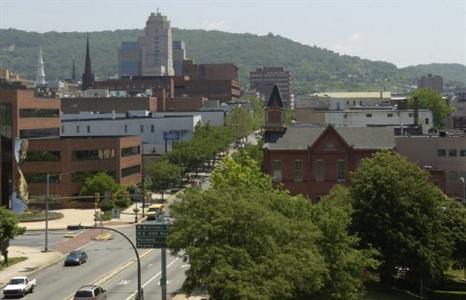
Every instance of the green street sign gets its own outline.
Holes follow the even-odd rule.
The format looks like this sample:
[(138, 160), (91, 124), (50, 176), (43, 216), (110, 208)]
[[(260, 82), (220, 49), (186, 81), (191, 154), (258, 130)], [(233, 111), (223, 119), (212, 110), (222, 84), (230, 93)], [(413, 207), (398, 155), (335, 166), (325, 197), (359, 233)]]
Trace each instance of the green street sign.
[(137, 224), (136, 227), (136, 244), (137, 248), (166, 248), (166, 239), (170, 226), (171, 225), (165, 224)]

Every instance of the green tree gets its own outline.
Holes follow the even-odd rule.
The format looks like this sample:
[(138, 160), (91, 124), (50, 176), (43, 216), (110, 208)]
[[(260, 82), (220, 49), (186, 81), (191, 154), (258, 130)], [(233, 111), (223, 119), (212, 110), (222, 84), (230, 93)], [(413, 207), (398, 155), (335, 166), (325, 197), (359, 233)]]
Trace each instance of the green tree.
[(358, 250), (359, 244), (359, 239), (355, 236), (348, 234), (349, 228), (351, 226), (353, 209), (351, 203), (351, 198), (348, 190), (340, 185), (336, 185), (327, 196), (323, 197), (318, 203), (312, 206), (311, 214), (311, 218), (323, 233), (318, 243), (322, 254), (324, 255), (329, 274), (325, 283), (326, 287), (319, 296), (318, 299), (362, 299), (364, 290), (363, 281), (364, 273), (370, 270), (374, 270), (378, 267), (379, 263), (376, 259), (378, 252), (372, 249), (362, 250)]
[(465, 273), (464, 276), (466, 279), (466, 209), (464, 205), (455, 200), (449, 199), (445, 199), (442, 205), (442, 212), (443, 210), (442, 219), (443, 231), (447, 233), (448, 239), (452, 244), (453, 249), (452, 254), (453, 266), (459, 268), (463, 268)]
[(239, 162), (227, 157), (211, 175), (212, 186), (208, 191), (190, 190), (183, 194), (183, 199), (170, 208), (175, 221), (168, 237), (168, 244), (173, 254), (178, 253), (183, 250), (190, 261), (191, 267), (187, 272), (186, 289), (190, 290), (195, 287), (205, 288), (213, 299), (359, 299), (362, 292), (362, 271), (374, 263), (368, 252), (356, 250), (357, 239), (349, 236), (347, 228), (350, 221), (349, 201), (329, 199), (327, 203), (314, 206), (304, 197), (292, 197), (285, 191), (273, 189), (270, 177), (264, 175), (256, 163), (246, 157)]
[(265, 107), (264, 103), (260, 98), (256, 97), (248, 97), (248, 101), (249, 101), (252, 107), (253, 114), (252, 117), (252, 125), (253, 129), (260, 129), (264, 126), (265, 120)]
[(416, 90), (411, 93), (408, 100), (410, 108), (413, 108), (414, 102), (414, 97), (418, 97), (419, 103), (419, 108), (424, 109), (428, 109), (432, 110), (434, 127), (438, 128), (442, 127), (445, 119), (449, 113), (453, 111), (449, 106), (447, 102), (443, 99), (441, 94), (429, 88), (421, 88)]
[(253, 129), (253, 119), (251, 115), (247, 110), (242, 107), (236, 107), (231, 110), (226, 119), (226, 123), (228, 127), (232, 130), (234, 136), (237, 141), (251, 133)]
[(129, 199), (127, 199), (126, 191), (124, 187), (116, 182), (113, 177), (104, 172), (100, 172), (92, 176), (86, 178), (80, 192), (80, 195), (85, 196), (93, 196), (98, 192), (101, 198), (105, 195), (105, 192), (109, 192), (112, 196), (113, 194), (111, 201), (107, 204), (102, 201), (100, 203), (102, 210), (109, 210), (116, 205), (122, 208), (126, 208), (129, 204)]
[(428, 181), (429, 174), (402, 156), (391, 151), (383, 151), (375, 154), (372, 158), (364, 160), (352, 177), (351, 196), (354, 210), (353, 221), (353, 228), (361, 238), (363, 245), (372, 246), (381, 253), (383, 261), (379, 268), (379, 273), (382, 281), (389, 284), (394, 275), (396, 266), (407, 267), (411, 270), (408, 274), (412, 280), (432, 281), (440, 278), (448, 266), (451, 250), (450, 244), (445, 233), (442, 229), (442, 202), (445, 197), (440, 190)]
[(4, 264), (8, 265), (8, 249), (10, 245), (10, 240), (14, 239), (16, 236), (21, 235), (25, 232), (25, 228), (18, 226), (18, 219), (16, 215), (11, 211), (3, 207), (0, 207), (0, 252), (4, 259)]
[(161, 193), (162, 195), (162, 201), (164, 198), (164, 193), (167, 189), (178, 186), (181, 182), (183, 170), (180, 166), (171, 163), (165, 159), (155, 161), (157, 160), (152, 161), (147, 165), (146, 170), (146, 174), (150, 176), (152, 183), (152, 189)]

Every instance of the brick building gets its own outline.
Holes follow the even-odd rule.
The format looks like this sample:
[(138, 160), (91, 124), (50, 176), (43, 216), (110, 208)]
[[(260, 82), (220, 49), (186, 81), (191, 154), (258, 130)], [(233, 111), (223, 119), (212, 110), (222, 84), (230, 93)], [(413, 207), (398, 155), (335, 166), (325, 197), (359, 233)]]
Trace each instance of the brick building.
[[(60, 99), (52, 98), (36, 97), (33, 90), (4, 87), (0, 87), (0, 145), (1, 149), (0, 164), (0, 185), (1, 205), (11, 208), (16, 205), (20, 205), (16, 199), (28, 200), (28, 184), (31, 184), (30, 194), (45, 192), (44, 175), (49, 171), (63, 179), (55, 188), (55, 192), (61, 196), (68, 196), (76, 194), (77, 186), (69, 184), (70, 173), (72, 170), (90, 173), (105, 170), (115, 172), (115, 177), (118, 183), (137, 183), (140, 179), (141, 168), (140, 164), (141, 158), (140, 151), (130, 158), (123, 155), (124, 149), (141, 147), (140, 137), (120, 137), (96, 138), (92, 137), (80, 140), (60, 137)], [(74, 152), (83, 150), (82, 156), (86, 154), (92, 157), (89, 162), (80, 161), (76, 162), (71, 158)], [(31, 161), (31, 157), (42, 157), (43, 161)], [(139, 169), (136, 173), (136, 165), (139, 165)], [(23, 160), (29, 156), (29, 161)], [(123, 177), (128, 172), (132, 174)], [(110, 157), (107, 159), (100, 159), (103, 157)]]
[(27, 197), (27, 191), (24, 190), (24, 181), (18, 168), (18, 163), (15, 157), (15, 152), (18, 152), (20, 147), (24, 151), (27, 144), (20, 142), (33, 138), (59, 137), (60, 123), (59, 115), (60, 109), (60, 100), (52, 98), (36, 98), (33, 91), (24, 89), (17, 89), (17, 86), (10, 88), (6, 85), (0, 88), (0, 143), (1, 147), (0, 166), (0, 185), (1, 205), (8, 207), (12, 207), (12, 198), (14, 193), (20, 197)]
[[(137, 136), (128, 136), (126, 137), (64, 137), (53, 139), (44, 139), (30, 140), (26, 159), (22, 164), (21, 168), (28, 185), (30, 199), (44, 195), (46, 190), (46, 175), (50, 173), (50, 194), (65, 197), (77, 196), (81, 189), (85, 177), (103, 171), (115, 178), (116, 182), (126, 185), (137, 184), (141, 179), (141, 138)], [(70, 207), (83, 206), (75, 202), (62, 201), (61, 207)], [(85, 200), (82, 204), (87, 203)]]
[(287, 128), (283, 126), (284, 117), (283, 112), (284, 106), (278, 89), (275, 85), (267, 105), (267, 115), (266, 119), (263, 168), (266, 173), (272, 176), (274, 182), (283, 184), (293, 194), (303, 194), (313, 200), (317, 200), (328, 193), (335, 184), (348, 184), (350, 180), (350, 173), (356, 169), (362, 159), (369, 157), (377, 151), (387, 149), (394, 149), (395, 141), (393, 129), (389, 128), (347, 127), (334, 127), (330, 124), (326, 127), (307, 126)]
[(421, 76), (418, 81), (417, 87), (420, 88), (429, 88), (436, 91), (440, 93), (443, 93), (443, 77), (438, 75), (435, 75), (429, 74), (426, 76)]

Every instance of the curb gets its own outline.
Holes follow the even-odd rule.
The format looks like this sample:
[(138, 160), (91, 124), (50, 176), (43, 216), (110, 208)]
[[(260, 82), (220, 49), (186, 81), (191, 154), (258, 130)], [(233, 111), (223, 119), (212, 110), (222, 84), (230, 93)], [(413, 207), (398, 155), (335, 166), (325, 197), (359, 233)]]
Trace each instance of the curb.
[[(52, 251), (60, 255), (57, 258), (46, 265), (43, 265), (27, 274), (23, 274), (23, 276), (30, 276), (36, 274), (36, 273), (54, 265), (63, 260), (64, 256), (64, 255), (57, 251), (51, 250)], [(0, 288), (2, 288), (6, 286), (7, 284), (8, 283), (1, 285), (0, 284)]]
[[(93, 281), (89, 284), (92, 284), (100, 286), (107, 281), (114, 277), (128, 267), (136, 262), (138, 260), (135, 258), (133, 258), (128, 261), (115, 268), (109, 272)], [(154, 251), (154, 249), (150, 249), (140, 255), (140, 259), (141, 259), (150, 253)], [(70, 295), (69, 295), (64, 298), (66, 300), (72, 300), (74, 295), (74, 293)]]

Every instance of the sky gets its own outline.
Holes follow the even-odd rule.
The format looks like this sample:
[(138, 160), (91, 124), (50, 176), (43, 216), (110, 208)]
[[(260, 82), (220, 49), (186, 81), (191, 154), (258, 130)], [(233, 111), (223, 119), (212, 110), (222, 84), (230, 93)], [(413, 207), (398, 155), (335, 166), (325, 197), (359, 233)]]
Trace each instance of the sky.
[[(115, 0), (0, 0), (0, 28), (13, 28), (30, 31), (93, 31), (143, 28), (150, 13), (156, 11), (159, 7), (161, 13), (168, 16), (174, 28), (218, 30), (236, 33), (249, 33), (264, 35), (271, 32), (304, 44), (330, 49), (340, 53), (375, 60), (389, 61), (400, 67), (411, 65), (434, 63), (457, 63), (466, 64), (466, 0), (266, 0)], [(189, 44), (187, 50), (189, 56)]]

